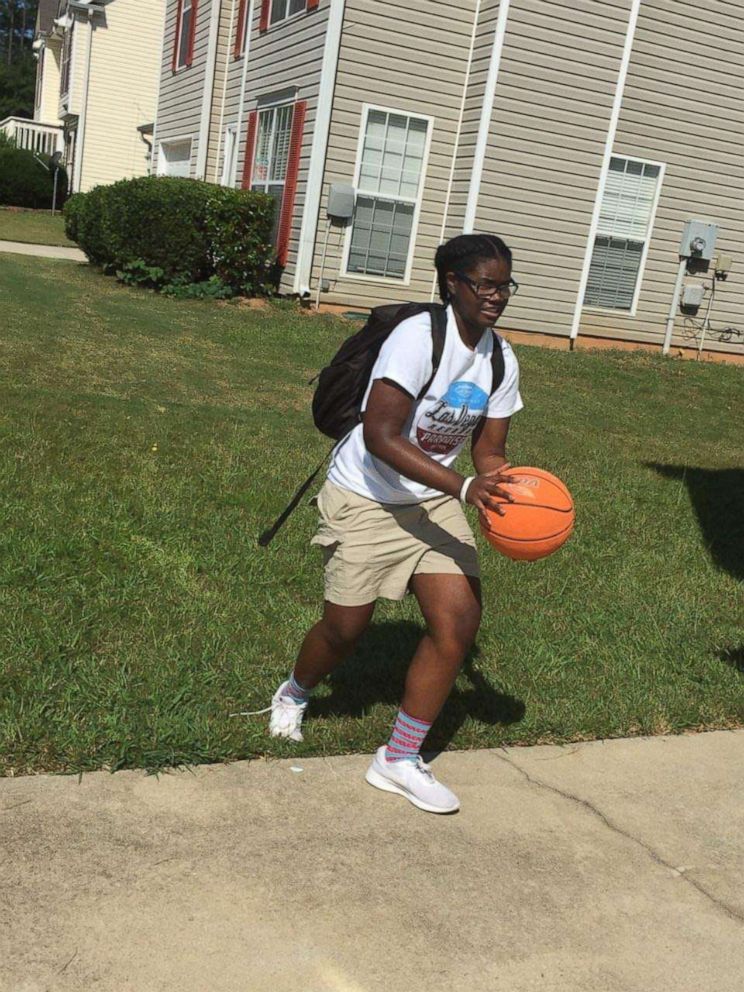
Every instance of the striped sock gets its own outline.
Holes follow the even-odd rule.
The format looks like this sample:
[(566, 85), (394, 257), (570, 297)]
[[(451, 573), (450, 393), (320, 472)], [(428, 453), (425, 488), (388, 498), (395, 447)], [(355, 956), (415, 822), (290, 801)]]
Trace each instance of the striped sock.
[(415, 759), (418, 755), (422, 744), (432, 724), (411, 717), (401, 708), (397, 716), (390, 739), (386, 747), (385, 756), (386, 760), (392, 762), (409, 759)]
[(306, 688), (296, 679), (293, 671), (290, 675), (285, 689), (282, 695), (289, 698), (296, 703), (303, 703), (309, 700), (312, 690)]

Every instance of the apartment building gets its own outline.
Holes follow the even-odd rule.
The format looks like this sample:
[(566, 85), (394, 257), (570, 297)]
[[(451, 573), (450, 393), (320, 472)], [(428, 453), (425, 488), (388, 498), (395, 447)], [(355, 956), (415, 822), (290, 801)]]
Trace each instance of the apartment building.
[[(565, 339), (606, 339), (743, 354), (744, 345), (744, 0), (700, 6), (687, 0), (462, 0), (167, 0), (154, 161), (155, 171), (264, 190), (277, 197), (276, 246), (284, 271), (280, 289), (358, 311), (382, 302), (433, 297), (432, 257), (440, 241), (464, 230), (499, 233), (514, 250), (514, 274), (521, 286), (505, 316), (505, 328)], [(350, 216), (335, 197), (328, 217), (329, 193), (353, 192)]]
[(40, 0), (34, 43), (38, 61), (34, 118), (37, 128), (60, 133), (60, 143), (73, 191), (84, 191), (101, 184), (148, 174), (151, 162), (152, 138), (157, 101), (165, 6), (164, 0)]

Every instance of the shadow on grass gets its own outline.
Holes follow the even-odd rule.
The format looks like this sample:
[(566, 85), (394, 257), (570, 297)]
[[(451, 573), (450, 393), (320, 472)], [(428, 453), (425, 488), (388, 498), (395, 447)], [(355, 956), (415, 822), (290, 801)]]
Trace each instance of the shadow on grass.
[[(362, 717), (371, 706), (381, 702), (398, 706), (402, 698), (407, 669), (424, 631), (424, 626), (408, 621), (372, 623), (365, 633), (355, 653), (329, 677), (330, 695), (313, 700), (313, 716), (345, 716)], [(470, 684), (466, 689), (455, 687), (427, 738), (424, 751), (430, 756), (445, 750), (468, 717), (489, 725), (509, 725), (522, 721), (526, 708), (522, 701), (495, 688), (477, 669), (474, 664), (479, 652), (476, 644), (464, 663), (463, 672)]]
[(652, 463), (643, 463), (663, 477), (685, 482), (707, 548), (716, 565), (740, 581), (744, 581), (744, 469), (724, 469), (718, 470)]
[(744, 646), (728, 649), (721, 651), (718, 656), (722, 661), (742, 674), (744, 674)]

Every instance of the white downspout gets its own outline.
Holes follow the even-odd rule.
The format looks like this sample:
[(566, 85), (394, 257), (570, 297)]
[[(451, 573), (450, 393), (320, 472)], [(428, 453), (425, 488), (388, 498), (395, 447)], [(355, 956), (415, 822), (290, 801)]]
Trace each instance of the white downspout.
[(85, 79), (80, 117), (77, 128), (75, 156), (75, 166), (73, 180), (73, 188), (75, 192), (80, 192), (87, 117), (90, 76), (92, 59), (93, 21), (95, 9), (88, 7), (88, 36), (86, 50), (86, 58)]
[[(446, 229), (448, 214), (455, 174), (460, 141), (471, 71), (481, 6), (481, 0), (477, 0), (474, 14), (470, 45), (466, 67), (465, 76), (456, 132), (446, 195), (444, 204), (442, 222), (439, 238), (439, 244), (443, 243)], [(430, 299), (434, 301), (437, 291), (438, 279), (435, 272), (432, 284)]]
[(204, 86), (201, 110), (195, 178), (204, 180), (206, 176), (207, 157), (209, 134), (211, 122), (211, 113), (216, 67), (219, 29), (220, 4), (219, 0), (212, 0), (209, 30), (209, 39), (206, 60)]
[(165, 38), (166, 14), (167, 0), (163, 5), (163, 25), (160, 31), (160, 74), (158, 77), (158, 100), (155, 110), (155, 119), (152, 126), (152, 155), (150, 158), (150, 176), (157, 176), (160, 165), (160, 150), (158, 147), (158, 123), (160, 119), (160, 98), (163, 93), (163, 61), (165, 57)]
[(584, 297), (586, 290), (592, 255), (611, 158), (623, 99), (625, 86), (634, 40), (636, 26), (642, 0), (632, 0), (621, 63), (606, 139), (598, 186), (589, 230), (570, 334), (570, 345), (572, 349), (579, 332)]
[(241, 85), (241, 91), (236, 129), (236, 142), (238, 142), (238, 150), (236, 156), (236, 169), (240, 158), (240, 143), (242, 140), (242, 129), (243, 125), (247, 79), (250, 50), (254, 24), (255, 0), (250, 0), (247, 18), (245, 49), (243, 55), (244, 62), (243, 63)]
[(509, 12), (510, 0), (500, 0), (497, 22), (485, 90), (475, 151), (473, 170), (471, 176), (463, 228), (463, 233), (471, 233), (474, 228), (492, 118), (495, 95)]
[(327, 26), (310, 160), (299, 239), (293, 290), (301, 296), (309, 295), (318, 224), (332, 108), (346, 0), (331, 0)]

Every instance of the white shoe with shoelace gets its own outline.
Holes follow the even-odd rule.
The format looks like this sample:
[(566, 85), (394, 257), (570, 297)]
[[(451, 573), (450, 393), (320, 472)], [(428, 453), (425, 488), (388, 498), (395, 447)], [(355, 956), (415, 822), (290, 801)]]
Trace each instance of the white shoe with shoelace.
[(441, 814), (455, 813), (461, 806), (456, 796), (436, 779), (430, 769), (419, 756), (415, 760), (407, 759), (390, 762), (385, 757), (386, 748), (383, 744), (378, 750), (365, 776), (367, 782), (376, 788), (404, 796), (413, 804), (424, 811)]
[(308, 702), (298, 703), (285, 694), (290, 682), (286, 681), (278, 688), (272, 699), (269, 728), (271, 736), (287, 738), (297, 742), (303, 742), (301, 727), (303, 718), (308, 706)]

